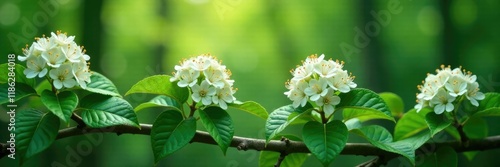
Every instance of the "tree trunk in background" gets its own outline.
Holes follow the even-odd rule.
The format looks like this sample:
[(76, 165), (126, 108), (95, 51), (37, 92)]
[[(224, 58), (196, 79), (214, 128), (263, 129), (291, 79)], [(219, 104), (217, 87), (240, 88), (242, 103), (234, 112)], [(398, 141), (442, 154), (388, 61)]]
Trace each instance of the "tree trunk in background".
[[(101, 15), (102, 11), (103, 1), (97, 0), (98, 1), (90, 0), (83, 1), (83, 45), (85, 48), (87, 54), (92, 56), (89, 62), (91, 63), (91, 68), (93, 71), (102, 72), (101, 64), (99, 63), (103, 53), (101, 49), (103, 41), (102, 35), (103, 26), (101, 20)], [(105, 148), (100, 148), (94, 147), (92, 153), (84, 157), (81, 166), (100, 166), (99, 159), (103, 156), (101, 152)], [(89, 140), (83, 137), (74, 139), (73, 143), (77, 143), (83, 140)]]
[[(386, 91), (389, 89), (383, 83), (388, 82), (388, 74), (386, 68), (388, 62), (383, 55), (381, 48), (380, 42), (378, 39), (380, 35), (384, 29), (382, 25), (380, 25), (379, 33), (374, 35), (373, 37), (367, 36), (370, 40), (369, 44), (365, 48), (361, 48), (364, 58), (364, 69), (367, 76), (367, 80), (369, 83), (369, 88), (376, 92)], [(362, 21), (358, 26), (366, 35), (366, 26), (369, 22), (376, 21), (373, 17), (370, 11), (379, 11), (374, 4), (374, 1), (368, 0), (370, 1), (359, 1), (361, 12)]]
[(443, 0), (438, 2), (440, 2), (441, 13), (443, 20), (443, 29), (442, 50), (442, 58), (441, 62), (445, 62), (446, 64), (444, 65), (450, 65), (453, 67), (457, 67), (460, 65), (458, 60), (459, 56), (457, 51), (461, 48), (458, 47), (458, 41), (456, 41), (460, 38), (457, 38), (458, 35), (452, 24), (451, 15), (450, 17), (451, 0)]
[[(163, 42), (156, 44), (156, 45), (154, 49), (154, 60), (152, 66), (155, 73), (156, 74), (164, 70), (163, 61), (163, 60), (168, 59), (166, 54), (168, 50), (166, 46), (166, 41), (160, 40)], [(166, 4), (169, 3), (165, 0), (158, 0), (158, 4), (157, 8), (158, 12), (157, 13), (158, 15), (161, 19), (161, 21), (167, 21), (167, 9), (168, 5)], [(160, 37), (163, 37), (163, 28), (165, 28), (166, 27), (162, 27), (159, 32), (157, 32)], [(160, 24), (163, 25), (165, 24)]]
[(96, 1), (90, 0), (92, 1), (84, 1), (83, 10), (83, 46), (86, 48), (87, 54), (93, 56), (90, 60), (92, 71), (102, 72), (102, 68), (100, 66), (99, 62), (102, 55), (101, 48), (103, 40), (102, 37), (102, 28), (101, 17), (103, 1)]

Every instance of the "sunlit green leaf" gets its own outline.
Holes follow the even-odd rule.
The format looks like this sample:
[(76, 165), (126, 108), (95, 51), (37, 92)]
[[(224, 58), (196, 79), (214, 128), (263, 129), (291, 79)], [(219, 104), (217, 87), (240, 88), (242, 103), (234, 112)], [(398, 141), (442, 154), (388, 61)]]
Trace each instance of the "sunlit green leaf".
[(406, 113), (400, 118), (396, 124), (394, 132), (394, 137), (395, 141), (404, 139), (416, 134), (426, 129), (428, 129), (428, 126), (425, 120), (425, 115), (430, 112), (431, 112), (431, 109), (427, 108), (423, 108), (418, 114), (415, 109), (412, 109)]
[(141, 104), (134, 109), (136, 113), (137, 112), (146, 108), (161, 107), (174, 107), (180, 109), (181, 109), (181, 105), (175, 100), (168, 96), (160, 95), (153, 98), (153, 99), (148, 102), (144, 103)]
[(367, 140), (372, 144), (377, 147), (383, 150), (399, 154), (405, 156), (413, 165), (415, 162), (415, 148), (413, 148), (414, 143), (409, 142), (405, 140), (393, 142), (393, 138), (389, 131), (383, 127), (376, 125), (365, 126), (358, 129), (350, 130), (354, 133), (359, 135)]
[(60, 122), (58, 117), (51, 113), (44, 113), (40, 111), (33, 109), (28, 109), (17, 112), (16, 117), (16, 123), (15, 127), (16, 149), (18, 154), (20, 158), (21, 163), (26, 159), (31, 157), (41, 152), (49, 147), (53, 143), (57, 136)]
[(225, 155), (228, 148), (232, 140), (234, 133), (234, 127), (233, 122), (229, 114), (224, 110), (218, 107), (208, 107), (202, 110), (198, 110), (200, 117), (204, 126), (212, 137), (217, 143)]
[(394, 118), (391, 116), (387, 115), (384, 113), (377, 110), (372, 109), (368, 108), (348, 107), (350, 108), (344, 108), (342, 113), (343, 115), (343, 120), (346, 121), (355, 118), (362, 122), (375, 119), (384, 119), (389, 120), (395, 122)]
[[(30, 86), (26, 84), (22, 83), (15, 83), (15, 87), (11, 87), (8, 83), (3, 83), (5, 84), (0, 84), (0, 104), (6, 104), (6, 103), (10, 104), (32, 95), (37, 95), (35, 90)], [(10, 90), (15, 89), (12, 91)]]
[(130, 94), (139, 93), (155, 94), (160, 95), (165, 95), (173, 98), (177, 100), (179, 104), (182, 104), (188, 100), (189, 94), (188, 88), (182, 88), (177, 85), (177, 82), (170, 82), (170, 80), (171, 76), (165, 75), (154, 75), (156, 76), (151, 76), (144, 79), (138, 82), (134, 85), (132, 87), (125, 95), (126, 96)]
[(347, 128), (344, 123), (338, 120), (334, 120), (326, 124), (324, 124), (314, 121), (310, 121), (304, 125), (302, 133), (304, 142), (307, 147), (311, 152), (323, 165), (323, 166), (327, 166), (338, 156), (345, 146), (348, 138), (348, 132)]
[(268, 113), (266, 110), (266, 109), (256, 102), (252, 101), (241, 102), (237, 101), (228, 105), (230, 107), (232, 107), (249, 113), (257, 116), (265, 120), (268, 118)]
[(78, 98), (76, 94), (70, 91), (65, 91), (61, 92), (57, 95), (51, 91), (47, 90), (46, 90), (42, 93), (41, 98), (41, 100), (44, 105), (54, 114), (66, 123), (68, 123), (73, 112), (77, 106), (78, 104)]
[(388, 92), (382, 92), (384, 93), (379, 93), (379, 95), (385, 102), (389, 108), (393, 117), (398, 117), (398, 118), (402, 117), (402, 116), (404, 112), (404, 105), (403, 101), (401, 97), (394, 93)]
[(358, 118), (352, 118), (354, 119), (350, 119), (344, 122), (346, 126), (349, 129), (347, 130), (357, 129), (361, 127), (362, 127), (362, 122), (357, 119)]
[(81, 114), (83, 121), (90, 127), (95, 128), (99, 128), (117, 125), (127, 125), (139, 127), (137, 117), (132, 107), (128, 102), (123, 99), (118, 97), (110, 96), (99, 94), (90, 94), (83, 98), (80, 104), (80, 108), (83, 112)]
[[(342, 93), (338, 96), (341, 98), (341, 102), (337, 105), (337, 109), (342, 109), (346, 112), (351, 112), (344, 115), (344, 120), (348, 120), (346, 117), (350, 118), (357, 118), (361, 121), (365, 121), (373, 119), (386, 119), (394, 121), (394, 120), (388, 107), (384, 101), (379, 95), (372, 91), (367, 89), (360, 88), (356, 88), (347, 93)], [(387, 116), (382, 117), (381, 114), (372, 114), (376, 111), (381, 112)]]
[(446, 113), (441, 114), (437, 114), (433, 112), (426, 113), (425, 120), (427, 123), (431, 133), (431, 136), (435, 136), (434, 135), (448, 127), (450, 124), (451, 126), (452, 121), (447, 115)]
[(155, 163), (157, 163), (162, 159), (176, 151), (180, 149), (189, 143), (194, 136), (196, 132), (196, 119), (192, 117), (184, 120), (182, 116), (179, 111), (175, 111), (175, 108), (168, 108), (166, 111), (161, 113), (155, 121), (151, 130), (151, 145), (154, 153)]
[(88, 86), (84, 89), (86, 90), (95, 93), (106, 95), (121, 97), (120, 92), (119, 94), (118, 90), (111, 80), (110, 80), (103, 75), (96, 72), (92, 72), (92, 74), (90, 77), (91, 82), (86, 85)]
[[(297, 167), (302, 166), (306, 159), (307, 159), (308, 155), (307, 153), (291, 153), (293, 154), (288, 154), (282, 162), (280, 167)], [(275, 165), (281, 153), (269, 151), (262, 151), (260, 152), (259, 161), (259, 167), (270, 167)], [(279, 140), (282, 136), (288, 139), (294, 141), (302, 141), (301, 139), (295, 136), (291, 135), (281, 135), (281, 136), (277, 136), (271, 140)]]
[[(284, 106), (277, 109), (272, 112), (269, 116), (266, 121), (265, 130), (266, 128), (266, 142), (268, 142), (276, 135), (282, 131), (292, 122), (297, 118), (298, 118), (302, 115), (308, 113), (305, 111), (311, 111), (309, 110), (313, 107), (308, 103), (307, 105), (303, 107), (295, 108), (291, 105)], [(292, 118), (288, 118), (293, 112), (299, 113)]]

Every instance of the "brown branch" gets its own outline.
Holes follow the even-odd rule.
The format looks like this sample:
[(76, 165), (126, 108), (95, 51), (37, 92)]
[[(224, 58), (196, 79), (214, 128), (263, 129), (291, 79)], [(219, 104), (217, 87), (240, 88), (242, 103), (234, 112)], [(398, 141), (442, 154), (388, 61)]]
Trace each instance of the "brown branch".
[(81, 129), (85, 127), (86, 125), (82, 118), (83, 117), (81, 117), (75, 113), (72, 113), (71, 118), (73, 120), (77, 123), (77, 127)]
[[(293, 153), (309, 153), (309, 151), (303, 142), (293, 141), (285, 142), (278, 140), (273, 140), (268, 143), (267, 146), (265, 140), (259, 139), (234, 136), (232, 141), (229, 147), (234, 147), (240, 150), (253, 150), (262, 151), (262, 150), (282, 153), (284, 152), (288, 154)], [(76, 127), (72, 127), (59, 130), (58, 139), (87, 134), (92, 133), (106, 133), (129, 134), (134, 134), (149, 135), (151, 131), (152, 125), (148, 124), (141, 124), (140, 129), (130, 126), (114, 126), (106, 128), (90, 128), (86, 127), (81, 129)], [(493, 136), (482, 139), (473, 139), (469, 140), (469, 145), (467, 146), (462, 145), (460, 141), (452, 141), (433, 143), (427, 143), (422, 146), (427, 148), (431, 147), (438, 148), (445, 146), (450, 146), (457, 152), (476, 151), (480, 151), (500, 148), (500, 135), (496, 136)], [(378, 156), (388, 160), (399, 156), (397, 154), (380, 149), (368, 143), (347, 143), (341, 154), (346, 155)], [(197, 131), (191, 142), (203, 143), (207, 144), (218, 145), (207, 132), (201, 131)], [(7, 146), (5, 144), (1, 144), (1, 150), (5, 150)], [(0, 159), (9, 154), (2, 152)]]

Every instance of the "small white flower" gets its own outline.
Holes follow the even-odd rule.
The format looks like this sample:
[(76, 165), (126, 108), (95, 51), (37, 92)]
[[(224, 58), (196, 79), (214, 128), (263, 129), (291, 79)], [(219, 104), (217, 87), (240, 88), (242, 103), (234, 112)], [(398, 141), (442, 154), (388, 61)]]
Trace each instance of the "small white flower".
[(212, 66), (210, 66), (210, 67), (203, 71), (203, 73), (207, 82), (217, 88), (223, 88), (225, 84), (224, 81), (224, 72), (219, 69), (215, 68)]
[(313, 66), (311, 65), (309, 66), (306, 65), (302, 66), (298, 66), (295, 70), (291, 71), (291, 72), (293, 76), (292, 80), (295, 81), (299, 81), (309, 77), (313, 74)]
[(335, 66), (337, 66), (335, 62), (331, 60), (326, 61), (324, 60), (314, 65), (314, 72), (316, 72), (321, 77), (326, 78), (330, 78), (334, 76), (335, 76), (336, 73), (338, 68)]
[(293, 101), (293, 107), (298, 108), (296, 107), (302, 106), (302, 107), (306, 105), (308, 98), (308, 97), (304, 92), (308, 85), (306, 81), (305, 81), (302, 80), (297, 82), (293, 89), (292, 88), (289, 92), (285, 92), (289, 99)]
[(197, 82), (197, 80), (200, 75), (200, 72), (195, 70), (189, 69), (188, 70), (184, 70), (177, 73), (179, 73), (179, 77), (180, 79), (178, 83), (176, 84), (180, 87), (188, 87), (186, 86), (193, 87)]
[(345, 93), (349, 92), (351, 88), (355, 88), (357, 85), (357, 84), (353, 82), (354, 77), (350, 76), (349, 75), (346, 70), (339, 70), (341, 71), (337, 71), (334, 77), (328, 79), (327, 81), (328, 85), (334, 89), (334, 90), (338, 90), (343, 93)]
[(425, 100), (421, 99), (419, 99), (418, 98), (417, 103), (414, 107), (414, 109), (416, 109), (417, 114), (421, 109), (425, 107), (424, 102), (425, 104)]
[(57, 33), (51, 32), (52, 37), (51, 35), (51, 40), (54, 40), (55, 43), (61, 46), (67, 45), (73, 42), (74, 42), (74, 40), (75, 36), (69, 36), (69, 37), (65, 34), (67, 33), (62, 33), (59, 31), (55, 32)]
[(470, 100), (471, 104), (475, 106), (479, 106), (479, 104), (477, 100), (482, 100), (486, 97), (485, 96), (482, 92), (479, 92), (479, 84), (476, 82), (472, 83), (469, 83), (468, 86), (466, 96), (467, 99)]
[(26, 61), (29, 58), (34, 56), (38, 57), (41, 53), (39, 52), (35, 52), (34, 47), (35, 42), (33, 42), (33, 43), (28, 49), (27, 45), (26, 48), (22, 48), (22, 49), (24, 56), (19, 55), (18, 58), (18, 60), (22, 61)]
[(309, 96), (311, 101), (315, 101), (319, 99), (321, 96), (325, 96), (327, 93), (328, 92), (326, 80), (322, 78), (318, 79), (320, 80), (312, 79), (309, 82), (309, 87), (307, 87), (304, 91), (305, 94)]
[(461, 95), (467, 92), (467, 83), (461, 76), (453, 75), (455, 76), (451, 76), (445, 84), (445, 88), (448, 90), (450, 95), (454, 97), (460, 96)]
[(60, 68), (55, 68), (51, 70), (50, 69), (49, 75), (53, 80), (53, 84), (56, 89), (61, 89), (63, 86), (67, 88), (71, 88), (75, 86), (77, 84), (75, 80), (73, 79), (72, 68), (70, 64), (64, 64), (59, 67)]
[(41, 56), (44, 58), (48, 65), (52, 67), (57, 68), (63, 63), (66, 61), (66, 58), (63, 53), (61, 48), (57, 47), (55, 48), (53, 48), (44, 52), (42, 52)]
[(308, 56), (303, 64), (305, 66), (313, 66), (318, 63), (324, 60), (324, 54), (321, 54), (318, 58), (317, 55), (314, 55)]
[(227, 107), (227, 103), (232, 103), (235, 99), (234, 95), (233, 97), (234, 92), (231, 87), (225, 87), (221, 89), (220, 88), (216, 88), (216, 93), (213, 97), (212, 95), (212, 101), (214, 104), (218, 104), (222, 109), (226, 110), (228, 106)]
[(41, 78), (45, 76), (47, 74), (48, 70), (49, 69), (45, 68), (46, 63), (44, 59), (43, 58), (39, 56), (40, 57), (29, 57), (27, 60), (27, 67), (24, 71), (23, 73), (25, 74), (27, 78), (33, 78), (38, 75), (39, 78)]
[(434, 111), (436, 114), (440, 114), (444, 112), (445, 110), (448, 112), (449, 112), (453, 111), (454, 107), (455, 106), (451, 103), (455, 100), (455, 97), (451, 96), (449, 93), (448, 94), (444, 88), (440, 88), (442, 89), (439, 89), (436, 95), (433, 99), (430, 100), (430, 105), (433, 106), (434, 106)]
[(78, 63), (73, 63), (73, 67), (72, 65), (73, 70), (73, 74), (76, 81), (80, 86), (80, 87), (85, 89), (87, 87), (87, 83), (89, 83), (91, 82), (90, 78), (91, 74), (89, 71), (87, 64), (84, 62), (80, 62)]
[(81, 49), (76, 43), (72, 42), (73, 43), (69, 43), (71, 44), (61, 46), (62, 50), (62, 51), (65, 56), (69, 61), (74, 63), (82, 61), (81, 60), (81, 56), (83, 56)]
[(316, 104), (323, 107), (323, 111), (325, 112), (326, 116), (333, 114), (334, 110), (334, 106), (338, 105), (339, 104), (341, 100), (338, 96), (334, 94), (334, 90), (333, 89), (329, 89), (327, 94), (325, 96), (321, 97), (317, 100), (316, 99)]
[(194, 84), (191, 88), (193, 92), (192, 98), (194, 102), (199, 102), (201, 101), (203, 105), (210, 105), (212, 102), (212, 95), (213, 97), (216, 93), (216, 91), (214, 87), (210, 86), (210, 85), (206, 80), (202, 81), (200, 85)]
[(191, 68), (198, 71), (202, 71), (207, 69), (210, 65), (211, 64), (210, 57), (202, 55), (203, 56), (200, 56), (190, 59), (189, 64)]
[[(419, 85), (418, 88), (421, 92), (421, 93), (417, 95), (417, 98), (427, 100), (431, 100), (437, 93), (438, 89), (439, 89), (442, 87), (437, 85), (438, 84), (437, 80), (431, 80), (433, 81), (426, 82), (425, 81), (424, 86)], [(435, 76), (434, 78), (436, 78)]]
[(57, 47), (57, 45), (54, 41), (44, 37), (40, 38), (36, 38), (37, 42), (33, 44), (34, 46), (34, 51), (37, 52), (46, 52), (56, 47)]

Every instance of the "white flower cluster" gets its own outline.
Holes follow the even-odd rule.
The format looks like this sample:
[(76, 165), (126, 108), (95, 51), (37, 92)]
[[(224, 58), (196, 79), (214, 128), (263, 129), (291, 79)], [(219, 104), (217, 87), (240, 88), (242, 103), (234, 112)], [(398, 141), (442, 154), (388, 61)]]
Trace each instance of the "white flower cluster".
[(87, 61), (91, 58), (85, 54), (85, 50), (74, 42), (74, 36), (68, 36), (64, 33), (58, 31), (55, 33), (52, 32), (50, 38), (44, 36), (41, 38), (34, 38), (37, 40), (29, 47), (23, 48), (23, 52), (24, 56), (18, 56), (19, 61), (27, 61), (27, 67), (24, 72), (27, 78), (33, 78), (37, 76), (41, 78), (48, 74), (50, 78), (53, 82), (53, 86), (57, 89), (61, 89), (64, 87), (71, 88), (77, 85), (85, 89), (90, 80), (90, 75), (91, 75)]
[(485, 98), (485, 95), (479, 91), (479, 85), (476, 81), (476, 76), (471, 73), (466, 71), (459, 68), (452, 69), (448, 66), (441, 65), (441, 70), (438, 69), (436, 70), (437, 74), (428, 74), (425, 80), (426, 81), (422, 81), (423, 85), (418, 85), (418, 88), (421, 92), (417, 94), (417, 104), (414, 108), (419, 112), (423, 108), (428, 106), (433, 107), (436, 114), (440, 114), (445, 111), (450, 112), (454, 110), (454, 106), (452, 103), (458, 98), (464, 96), (470, 101), (472, 105), (476, 106), (480, 105), (477, 100), (481, 100)]
[(180, 62), (180, 65), (176, 65), (174, 75), (170, 80), (172, 82), (178, 81), (177, 84), (180, 87), (190, 87), (193, 93), (191, 97), (194, 102), (200, 102), (204, 105), (218, 104), (223, 109), (227, 109), (227, 103), (232, 103), (237, 99), (232, 95), (237, 91), (232, 88), (234, 80), (230, 80), (231, 72), (214, 57), (207, 55), (201, 55)]
[(357, 84), (353, 82), (354, 77), (349, 74), (346, 70), (343, 70), (343, 62), (328, 60), (324, 60), (324, 56), (323, 54), (318, 57), (314, 55), (309, 56), (303, 63), (303, 65), (298, 67), (291, 71), (293, 78), (286, 83), (286, 87), (290, 90), (284, 93), (289, 99), (293, 101), (293, 106), (296, 108), (300, 106), (305, 106), (308, 100), (315, 102), (317, 105), (322, 107), (324, 112), (329, 116), (333, 113), (335, 105), (339, 104), (341, 99), (337, 95), (340, 93), (346, 93), (357, 86)]

